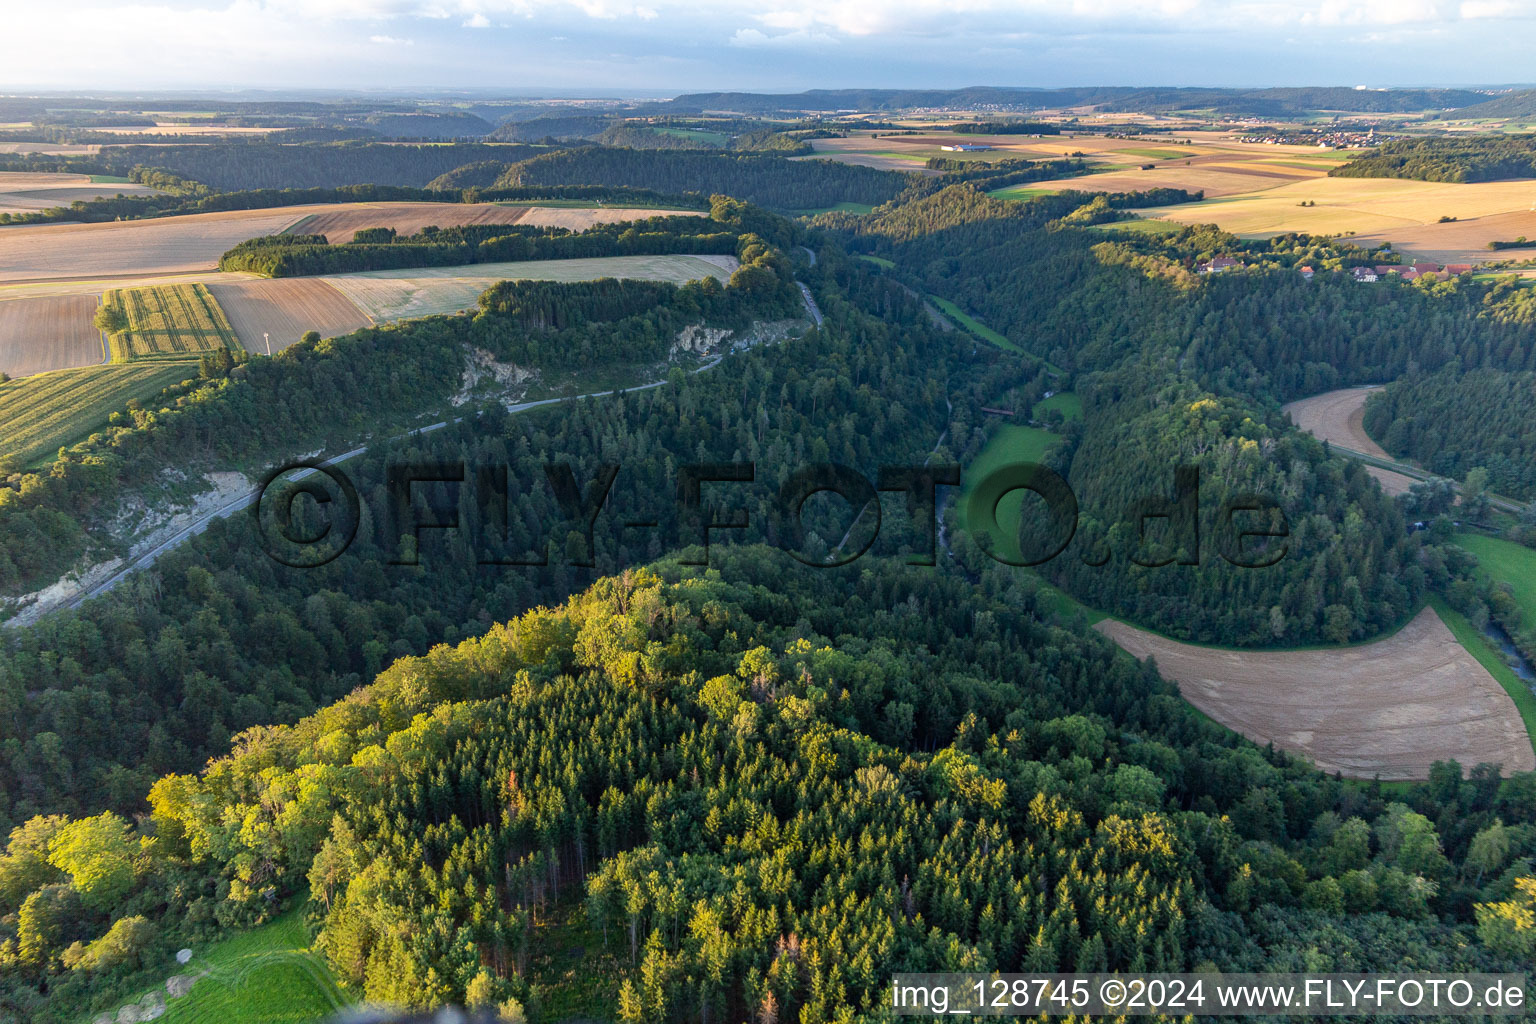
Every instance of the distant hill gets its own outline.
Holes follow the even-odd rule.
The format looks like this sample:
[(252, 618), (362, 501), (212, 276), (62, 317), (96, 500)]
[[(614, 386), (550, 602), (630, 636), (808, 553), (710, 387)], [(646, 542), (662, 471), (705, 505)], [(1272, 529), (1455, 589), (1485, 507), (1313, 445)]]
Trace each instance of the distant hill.
[(1515, 118), (1536, 117), (1536, 89), (1527, 89), (1498, 96), (1482, 103), (1458, 109), (1455, 116), (1459, 118)]
[(1193, 88), (1085, 87), (1056, 89), (975, 87), (951, 90), (913, 90), (869, 89), (813, 90), (797, 94), (707, 93), (682, 95), (658, 107), (673, 113), (725, 110), (763, 114), (784, 111), (887, 111), (922, 107), (1029, 110), (1069, 106), (1093, 106), (1108, 110), (1141, 111), (1214, 108), (1223, 113), (1274, 116), (1320, 110), (1378, 113), (1460, 108), (1487, 102), (1487, 93), (1457, 89), (1423, 90), (1366, 90), (1344, 87), (1282, 88), (1245, 90)]
[(433, 139), (483, 137), (494, 131), (495, 126), (480, 117), (464, 112), (388, 112), (372, 113), (361, 119), (361, 125), (382, 136), (393, 138)]

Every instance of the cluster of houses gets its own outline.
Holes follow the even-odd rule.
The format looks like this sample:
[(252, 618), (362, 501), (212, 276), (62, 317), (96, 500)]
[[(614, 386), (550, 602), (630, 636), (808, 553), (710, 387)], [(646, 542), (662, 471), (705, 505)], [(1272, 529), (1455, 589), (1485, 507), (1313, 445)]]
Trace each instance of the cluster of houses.
[[(1389, 275), (1395, 275), (1404, 280), (1412, 281), (1422, 278), (1439, 279), (1453, 277), (1472, 272), (1473, 266), (1469, 264), (1453, 264), (1444, 266), (1431, 263), (1416, 263), (1409, 265), (1377, 265), (1373, 267), (1354, 267), (1350, 272), (1353, 280), (1363, 283), (1374, 283)], [(1311, 267), (1301, 267), (1302, 276), (1310, 279), (1313, 275)]]
[[(1357, 282), (1374, 283), (1389, 275), (1395, 275), (1404, 280), (1411, 281), (1423, 278), (1440, 279), (1471, 273), (1475, 268), (1470, 264), (1458, 264), (1442, 265), (1430, 263), (1378, 265), (1372, 267), (1355, 267), (1350, 270), (1350, 276)], [(1217, 257), (1198, 265), (1196, 270), (1201, 274), (1214, 274), (1242, 268), (1244, 264), (1235, 257)], [(1310, 266), (1301, 266), (1297, 270), (1304, 279), (1311, 280), (1315, 275), (1315, 269)]]

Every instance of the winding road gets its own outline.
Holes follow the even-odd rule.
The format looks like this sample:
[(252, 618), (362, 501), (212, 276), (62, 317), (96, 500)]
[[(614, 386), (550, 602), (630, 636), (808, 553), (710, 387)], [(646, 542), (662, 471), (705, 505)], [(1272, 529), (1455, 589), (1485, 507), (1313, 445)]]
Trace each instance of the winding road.
[[(144, 551), (130, 557), (120, 569), (105, 579), (82, 590), (71, 598), (59, 604), (58, 608), (76, 608), (85, 601), (106, 593), (134, 572), (151, 567), (159, 556), (174, 549), (207, 529), (210, 524), (249, 507), (259, 499), (262, 490), (255, 489), (206, 513), (174, 534)], [(507, 405), (507, 411), (514, 414), (533, 409), (582, 399), (607, 397), (620, 393), (646, 390), (661, 386), (667, 382), (663, 379), (634, 387), (538, 400)], [(411, 430), (386, 439), (385, 443), (432, 432), (462, 421), (466, 417), (456, 417)], [(823, 322), (823, 317), (808, 287), (798, 282), (809, 319), (819, 328)], [(379, 442), (372, 442), (325, 459), (325, 464), (334, 465), (357, 457)], [(715, 356), (690, 372), (702, 373), (718, 365), (725, 358), (723, 353)], [(302, 479), (316, 471), (306, 470), (292, 474), (291, 479)]]

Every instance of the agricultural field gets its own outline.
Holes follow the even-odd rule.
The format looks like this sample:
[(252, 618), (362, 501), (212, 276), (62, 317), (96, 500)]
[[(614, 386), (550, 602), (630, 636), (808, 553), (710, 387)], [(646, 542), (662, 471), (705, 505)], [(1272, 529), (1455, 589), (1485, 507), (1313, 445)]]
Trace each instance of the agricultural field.
[[(164, 1008), (161, 1024), (221, 1024), (237, 1020), (243, 1024), (311, 1024), (331, 1016), (351, 1003), (320, 956), (313, 952), (298, 909), (258, 928), (231, 936), (204, 951), (194, 949), (192, 961), (175, 976), (165, 986), (146, 993), (137, 1002), (160, 1003)], [(173, 986), (186, 994), (166, 998)], [(181, 978), (193, 979), (189, 989)]]
[(1363, 413), (1365, 404), (1372, 393), (1383, 389), (1380, 385), (1336, 390), (1288, 403), (1281, 408), (1298, 428), (1332, 444), (1384, 459), (1391, 458), (1363, 429)]
[[(1391, 456), (1367, 434), (1363, 427), (1363, 410), (1369, 395), (1382, 388), (1370, 387), (1341, 389), (1289, 403), (1282, 407), (1298, 428), (1334, 445), (1381, 459), (1393, 460)], [(1365, 465), (1366, 470), (1389, 496), (1405, 495), (1418, 480), (1404, 474), (1373, 465)]]
[(450, 227), (480, 224), (515, 224), (526, 214), (526, 208), (489, 203), (477, 204), (442, 203), (366, 203), (331, 207), (322, 212), (310, 214), (290, 225), (285, 234), (324, 235), (331, 244), (350, 243), (356, 231), (367, 228), (388, 227), (403, 235), (415, 234), (427, 226)]
[(268, 346), (275, 353), (297, 342), (304, 333), (313, 330), (326, 337), (343, 335), (370, 325), (373, 321), (349, 299), (326, 281), (318, 278), (286, 278), (210, 284), (209, 290), (223, 309), (236, 336), (246, 349), (252, 353), (265, 354)]
[(76, 201), (115, 196), (120, 193), (126, 195), (156, 194), (157, 190), (141, 185), (123, 182), (105, 182), (85, 174), (0, 171), (0, 213), (20, 214), (39, 211), (54, 207), (67, 206)]
[(72, 223), (0, 227), (0, 283), (55, 281), (172, 274), (215, 269), (222, 253), (249, 237), (277, 233), (314, 208), (290, 207), (271, 210), (236, 211), (141, 220), (82, 224)]
[(47, 371), (100, 364), (106, 359), (101, 333), (91, 323), (99, 301), (94, 294), (38, 297), (0, 298), (0, 371), (14, 377)]
[(565, 228), (574, 232), (580, 232), (597, 225), (642, 220), (660, 216), (687, 216), (706, 217), (707, 213), (697, 210), (667, 210), (654, 208), (534, 206), (523, 208), (524, 212), (517, 223), (542, 227)]
[[(1183, 223), (1214, 223), (1235, 234), (1258, 238), (1289, 232), (1335, 235), (1353, 234), (1357, 244), (1399, 243), (1416, 254), (1434, 252), (1445, 262), (1478, 262), (1519, 257), (1524, 250), (1491, 251), (1487, 242), (1536, 235), (1531, 209), (1536, 195), (1530, 182), (1436, 183), (1415, 180), (1317, 177), (1258, 190), (1254, 188), (1197, 203), (1142, 210), (1143, 215)], [(1439, 223), (1442, 217), (1458, 218), (1453, 222)]]
[(1434, 761), (1453, 758), (1468, 767), (1485, 762), (1503, 765), (1505, 772), (1536, 770), (1536, 755), (1516, 704), (1502, 685), (1467, 651), (1433, 608), (1425, 608), (1392, 637), (1357, 646), (1283, 651), (1244, 651), (1186, 644), (1113, 620), (1103, 620), (1095, 627), (1138, 659), (1154, 658), (1161, 674), (1177, 682), (1184, 697), (1204, 714), (1262, 745), (1268, 743), (1310, 759), (1322, 770), (1354, 778), (1397, 781), (1425, 779)]
[(466, 266), (365, 272), (321, 278), (353, 302), (357, 308), (377, 322), (455, 312), (476, 307), (480, 294), (500, 280), (586, 281), (606, 277), (681, 282), (713, 276), (724, 282), (737, 267), (735, 257), (662, 255), (478, 264)]
[(1083, 414), (1081, 398), (1075, 392), (1067, 392), (1059, 392), (1037, 403), (1031, 413), (1031, 417), (1037, 420), (1041, 419), (1051, 411), (1058, 411), (1066, 421), (1082, 420)]
[(126, 317), (127, 329), (111, 335), (109, 340), (113, 361), (124, 362), (148, 359), (184, 360), (224, 348), (239, 349), (241, 345), (223, 310), (204, 284), (181, 284), (155, 287), (109, 290), (103, 298), (103, 305), (120, 311)]
[(51, 461), (60, 447), (72, 445), (107, 425), (111, 413), (121, 410), (130, 399), (149, 400), (164, 388), (196, 374), (186, 363), (146, 362), (126, 365), (114, 364), (44, 373), (0, 384), (0, 455), (25, 468)]

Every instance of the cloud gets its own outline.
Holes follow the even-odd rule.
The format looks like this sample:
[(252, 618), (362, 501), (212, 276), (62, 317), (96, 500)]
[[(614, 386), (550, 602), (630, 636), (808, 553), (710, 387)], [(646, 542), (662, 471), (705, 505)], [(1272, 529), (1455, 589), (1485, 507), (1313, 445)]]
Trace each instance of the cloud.
[(482, 29), (491, 27), (491, 21), (482, 12), (477, 12), (462, 23), (462, 27), (474, 29)]
[(378, 34), (369, 37), (369, 41), (375, 44), (391, 46), (409, 46), (414, 44), (413, 40), (386, 35)]

